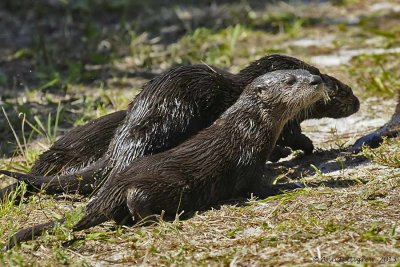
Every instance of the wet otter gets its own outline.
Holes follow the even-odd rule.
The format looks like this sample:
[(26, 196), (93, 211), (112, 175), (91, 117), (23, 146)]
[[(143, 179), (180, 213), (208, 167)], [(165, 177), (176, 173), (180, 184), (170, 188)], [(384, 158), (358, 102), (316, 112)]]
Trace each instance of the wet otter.
[[(60, 173), (73, 173), (94, 162), (101, 158), (107, 150), (108, 145), (120, 123), (122, 122), (126, 115), (126, 110), (122, 110), (101, 117), (93, 120), (83, 125), (74, 128), (55, 142), (50, 149), (41, 154), (38, 160), (36, 161), (29, 174), (34, 175), (50, 175)], [(14, 190), (18, 185), (18, 183), (14, 183), (0, 190), (0, 199), (3, 199), (5, 195)]]
[(30, 172), (30, 174), (37, 175), (50, 175), (60, 173), (71, 173), (79, 170), (97, 160), (103, 156), (120, 123), (123, 121), (126, 115), (126, 110), (122, 110), (101, 117), (88, 122), (88, 123), (74, 128), (54, 143), (48, 151), (45, 151), (35, 163)]
[[(223, 200), (245, 195), (251, 191), (261, 196), (260, 183), (264, 166), (286, 122), (300, 111), (309, 108), (311, 104), (327, 96), (321, 77), (304, 70), (279, 70), (261, 76), (247, 86), (235, 104), (229, 108), (209, 127), (172, 149), (156, 154), (136, 159), (123, 171), (110, 177), (93, 198), (88, 203), (84, 217), (72, 228), (77, 231), (91, 227), (111, 219), (115, 220), (118, 224), (129, 224), (136, 223), (144, 219), (149, 220), (163, 213), (166, 219), (173, 218), (175, 214), (183, 212), (187, 213), (208, 208)], [(31, 228), (21, 230), (11, 239), (7, 248), (32, 237), (51, 227), (55, 223), (47, 223)]]
[[(33, 168), (34, 173), (26, 175), (13, 173), (5, 171), (0, 172), (24, 181), (31, 185), (31, 190), (45, 185), (46, 192), (50, 194), (71, 190), (86, 194), (91, 193), (93, 189), (92, 184), (99, 180), (121, 170), (134, 159), (141, 156), (160, 152), (177, 145), (187, 138), (210, 124), (235, 101), (245, 86), (252, 82), (255, 78), (263, 74), (274, 70), (299, 68), (309, 70), (312, 74), (320, 75), (328, 88), (331, 99), (327, 104), (322, 101), (315, 104), (309, 113), (300, 112), (296, 118), (286, 125), (278, 144), (311, 153), (313, 149), (312, 141), (301, 133), (300, 122), (307, 118), (319, 118), (328, 116), (336, 118), (351, 115), (359, 109), (359, 103), (349, 87), (329, 75), (321, 74), (318, 69), (292, 57), (280, 55), (270, 55), (257, 60), (235, 75), (221, 70), (203, 65), (183, 66), (174, 68), (157, 77), (148, 83), (137, 97), (131, 102), (126, 113), (120, 115), (119, 120), (125, 115), (109, 144), (107, 152), (94, 163), (79, 171), (58, 177), (42, 177), (44, 170), (53, 170), (50, 174), (59, 172), (64, 167), (67, 171), (75, 168), (77, 160), (74, 156), (58, 157), (58, 161), (47, 160), (57, 152), (53, 147), (62, 147), (63, 143), (59, 142), (41, 156)], [(86, 151), (79, 150), (79, 159), (85, 164), (92, 161), (95, 153), (90, 153), (94, 149), (90, 148)], [(67, 139), (72, 140), (85, 139), (85, 135), (74, 133)], [(274, 159), (288, 155), (276, 153)], [(100, 140), (100, 146), (107, 142)], [(70, 147), (80, 147), (78, 144)], [(69, 160), (74, 164), (68, 165)]]
[(352, 149), (353, 152), (357, 152), (361, 151), (363, 145), (369, 146), (373, 148), (378, 147), (382, 142), (384, 137), (390, 138), (392, 137), (396, 137), (400, 135), (400, 91), (397, 96), (397, 103), (396, 107), (395, 112), (389, 121), (383, 126), (379, 129), (365, 136), (358, 139), (353, 146)]

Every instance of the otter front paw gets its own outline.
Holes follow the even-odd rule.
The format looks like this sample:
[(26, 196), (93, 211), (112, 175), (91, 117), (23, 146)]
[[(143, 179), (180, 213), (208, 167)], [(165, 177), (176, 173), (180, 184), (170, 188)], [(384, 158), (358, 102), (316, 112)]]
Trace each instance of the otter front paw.
[(300, 150), (304, 151), (305, 154), (312, 154), (314, 147), (313, 143), (306, 135), (302, 134), (300, 134), (292, 137), (294, 142), (289, 146), (293, 149), (291, 150)]
[(282, 158), (284, 158), (288, 156), (292, 153), (291, 149), (277, 145), (276, 146), (272, 152), (269, 158), (269, 161), (273, 162), (277, 162), (278, 161)]

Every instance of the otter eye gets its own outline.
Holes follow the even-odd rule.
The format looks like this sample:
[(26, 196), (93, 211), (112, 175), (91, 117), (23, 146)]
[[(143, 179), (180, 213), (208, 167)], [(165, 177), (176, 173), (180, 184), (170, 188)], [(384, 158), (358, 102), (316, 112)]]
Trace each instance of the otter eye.
[(293, 75), (289, 75), (291, 76), (288, 76), (286, 80), (286, 84), (291, 85), (295, 84), (297, 80), (295, 76)]
[(345, 87), (341, 87), (337, 85), (338, 95), (342, 97), (349, 97), (352, 93), (350, 89), (349, 91), (349, 89)]

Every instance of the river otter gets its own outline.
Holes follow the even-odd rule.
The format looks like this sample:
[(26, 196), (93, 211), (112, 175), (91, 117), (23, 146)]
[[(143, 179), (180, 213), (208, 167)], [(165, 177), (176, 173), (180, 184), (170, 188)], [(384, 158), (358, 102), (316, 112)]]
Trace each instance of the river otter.
[[(258, 195), (266, 192), (260, 192), (260, 183), (265, 164), (286, 122), (300, 111), (308, 108), (316, 101), (328, 97), (321, 78), (305, 70), (279, 70), (260, 76), (247, 86), (235, 104), (229, 108), (209, 127), (172, 149), (156, 154), (136, 159), (123, 171), (110, 177), (88, 204), (84, 216), (73, 228), (76, 231), (89, 228), (111, 219), (115, 220), (118, 224), (133, 224), (143, 220), (147, 221), (163, 214), (165, 219), (173, 218), (175, 214), (186, 213), (209, 208), (223, 200), (245, 195), (252, 191)], [(19, 242), (26, 240), (53, 226), (51, 222), (20, 231), (10, 239), (7, 249)]]
[[(34, 173), (26, 175), (4, 171), (0, 172), (26, 182), (30, 185), (30, 190), (44, 186), (47, 193), (52, 194), (68, 190), (86, 194), (91, 193), (96, 179), (101, 180), (112, 172), (119, 172), (133, 160), (138, 157), (163, 151), (177, 145), (190, 136), (209, 125), (234, 102), (245, 87), (257, 77), (271, 71), (282, 69), (305, 69), (316, 75), (320, 75), (328, 90), (331, 100), (326, 103), (322, 101), (315, 103), (308, 113), (300, 112), (297, 117), (286, 125), (282, 136), (278, 141), (279, 145), (303, 150), (307, 153), (311, 153), (313, 149), (312, 141), (301, 133), (300, 122), (308, 118), (320, 118), (328, 116), (336, 118), (351, 115), (359, 109), (359, 101), (353, 94), (351, 88), (329, 75), (321, 74), (318, 69), (292, 57), (281, 55), (269, 55), (254, 62), (235, 75), (216, 68), (203, 65), (182, 66), (173, 68), (150, 81), (130, 104), (126, 113), (121, 113), (119, 119), (125, 115), (109, 144), (107, 152), (94, 163), (79, 171), (58, 177), (54, 176), (43, 177), (43, 171), (51, 169), (55, 174), (63, 168), (68, 169), (68, 161), (77, 162), (74, 156), (66, 155), (66, 159), (58, 157), (57, 162), (48, 160), (55, 152), (54, 146), (40, 157), (33, 169)], [(79, 158), (84, 162), (91, 162), (94, 154), (91, 148), (86, 151), (79, 150)], [(85, 132), (81, 133), (74, 132), (67, 140), (86, 140)], [(101, 124), (94, 124), (98, 126), (97, 133), (101, 133)], [(57, 147), (61, 148), (64, 144), (57, 141)], [(100, 134), (92, 140), (96, 141), (102, 135)], [(100, 146), (107, 142), (100, 140)], [(281, 156), (277, 153), (275, 160)], [(77, 144), (70, 147), (79, 147)]]
[(400, 135), (400, 91), (397, 96), (397, 104), (395, 112), (389, 121), (383, 126), (379, 129), (365, 136), (360, 138), (356, 141), (352, 147), (352, 152), (357, 152), (361, 151), (363, 145), (365, 145), (374, 148), (379, 146), (383, 140), (384, 137), (390, 138), (392, 137), (396, 137)]

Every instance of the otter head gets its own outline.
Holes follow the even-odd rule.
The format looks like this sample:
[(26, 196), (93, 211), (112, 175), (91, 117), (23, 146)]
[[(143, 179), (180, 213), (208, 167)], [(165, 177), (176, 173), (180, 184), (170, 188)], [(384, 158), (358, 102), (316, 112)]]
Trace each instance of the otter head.
[(321, 77), (313, 74), (306, 70), (302, 69), (296, 69), (294, 70), (280, 70), (267, 73), (255, 79), (246, 89), (250, 94), (257, 95), (257, 103), (260, 103), (263, 110), (268, 110), (275, 109), (272, 113), (282, 120), (288, 120), (302, 110), (309, 108), (314, 103), (319, 100), (328, 98), (323, 82)]
[(352, 89), (347, 85), (335, 78), (326, 74), (322, 74), (321, 77), (327, 89), (330, 100), (326, 102), (318, 101), (313, 107), (312, 118), (323, 118), (321, 117), (340, 118), (350, 116), (359, 110), (360, 104), (359, 100), (353, 93)]
[(319, 69), (300, 60), (289, 56), (277, 54), (273, 54), (261, 58), (253, 62), (239, 73), (239, 77), (244, 85), (251, 83), (255, 78), (272, 71), (288, 69), (303, 69), (308, 71), (312, 74), (317, 75), (321, 77), (330, 98), (329, 102), (322, 100), (313, 105), (311, 112), (306, 113), (302, 113), (299, 119), (306, 115), (306, 118), (320, 118), (324, 117), (339, 118), (348, 116), (358, 111), (360, 104), (358, 98), (353, 93), (351, 88), (337, 79), (329, 75), (320, 73)]
[(311, 74), (320, 75), (319, 69), (300, 60), (296, 58), (290, 56), (278, 54), (272, 54), (263, 57), (253, 62), (245, 68), (238, 74), (242, 82), (242, 83), (246, 85), (250, 83), (256, 78), (264, 74), (274, 71), (279, 70), (300, 69), (304, 69), (310, 72)]

